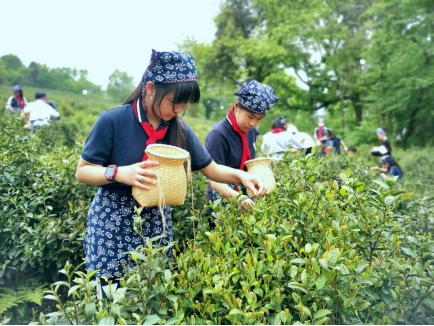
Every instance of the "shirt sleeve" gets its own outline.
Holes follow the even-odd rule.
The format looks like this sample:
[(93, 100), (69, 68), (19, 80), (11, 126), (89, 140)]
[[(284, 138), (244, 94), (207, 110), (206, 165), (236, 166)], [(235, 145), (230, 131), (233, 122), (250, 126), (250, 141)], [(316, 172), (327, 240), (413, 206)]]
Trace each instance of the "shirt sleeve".
[(30, 104), (25, 106), (23, 110), (25, 113), (30, 113), (31, 109), (34, 104), (33, 102)]
[(11, 107), (12, 101), (12, 97), (9, 97), (9, 98), (6, 104), (6, 108), (7, 110), (11, 110), (13, 108)]
[(186, 139), (187, 145), (187, 150), (190, 154), (191, 160), (191, 169), (194, 173), (194, 171), (199, 171), (207, 167), (213, 161), (210, 155), (200, 142), (196, 135), (193, 131), (188, 124), (183, 121), (181, 121), (184, 134)]
[(218, 130), (213, 130), (206, 136), (206, 142), (205, 147), (208, 152), (213, 160), (218, 164), (226, 165), (226, 158), (229, 148), (227, 141), (223, 136)]
[(114, 137), (114, 129), (113, 122), (110, 116), (107, 112), (102, 112), (99, 117), (95, 123), (89, 135), (86, 140), (81, 156), (83, 160), (89, 163), (97, 165), (107, 166), (110, 160)]
[(50, 110), (50, 116), (55, 118), (59, 117), (59, 115), (58, 111), (57, 111), (53, 108), (47, 104), (49, 106)]

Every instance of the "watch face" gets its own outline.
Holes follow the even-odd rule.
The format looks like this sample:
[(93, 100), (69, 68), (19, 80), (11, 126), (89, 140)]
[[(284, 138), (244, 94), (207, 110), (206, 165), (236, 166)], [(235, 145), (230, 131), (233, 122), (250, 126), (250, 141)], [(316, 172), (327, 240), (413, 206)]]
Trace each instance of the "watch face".
[(114, 169), (113, 167), (109, 167), (111, 168), (107, 168), (106, 172), (106, 176), (109, 177), (113, 175)]

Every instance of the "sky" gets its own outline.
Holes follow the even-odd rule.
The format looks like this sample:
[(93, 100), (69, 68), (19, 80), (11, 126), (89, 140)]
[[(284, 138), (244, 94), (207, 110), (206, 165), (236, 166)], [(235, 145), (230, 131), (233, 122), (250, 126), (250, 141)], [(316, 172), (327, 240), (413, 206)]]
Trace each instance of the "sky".
[(199, 42), (212, 42), (216, 30), (213, 19), (219, 12), (220, 0), (124, 0), (120, 1), (82, 0), (67, 1), (51, 0), (28, 0), (12, 1), (0, 0), (0, 6), (0, 56), (7, 54), (16, 54), (26, 66), (32, 61), (44, 64), (51, 68), (66, 67), (89, 70), (88, 79), (98, 85), (105, 87), (108, 83), (108, 77), (116, 70), (125, 71), (134, 78), (134, 84), (138, 83), (149, 62), (152, 49), (163, 51), (178, 50), (178, 45), (189, 37)]

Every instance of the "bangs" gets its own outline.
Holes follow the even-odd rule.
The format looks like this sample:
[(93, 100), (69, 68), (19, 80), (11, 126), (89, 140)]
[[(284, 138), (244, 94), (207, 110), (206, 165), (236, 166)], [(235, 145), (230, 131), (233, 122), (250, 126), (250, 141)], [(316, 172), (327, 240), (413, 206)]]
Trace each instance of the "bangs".
[(174, 103), (191, 103), (195, 104), (199, 103), (200, 97), (200, 90), (198, 85), (196, 81), (192, 81), (190, 82), (183, 82), (172, 84), (169, 85), (173, 86), (174, 95), (174, 100), (173, 98)]

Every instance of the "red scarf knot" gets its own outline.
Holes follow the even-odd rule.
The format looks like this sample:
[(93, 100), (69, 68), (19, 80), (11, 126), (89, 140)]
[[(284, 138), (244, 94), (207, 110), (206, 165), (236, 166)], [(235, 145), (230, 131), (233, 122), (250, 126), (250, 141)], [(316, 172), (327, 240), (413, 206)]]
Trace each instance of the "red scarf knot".
[(323, 126), (319, 126), (318, 129), (318, 133), (317, 138), (320, 139), (323, 137), (322, 132), (323, 128), (324, 128)]
[[(148, 146), (152, 144), (155, 144), (157, 140), (159, 140), (163, 139), (165, 135), (168, 128), (167, 126), (157, 131), (147, 122), (143, 122), (139, 121), (146, 134), (147, 134), (149, 138), (146, 142), (146, 146)], [(138, 117), (137, 112), (137, 100), (135, 100), (133, 105), (134, 109), (135, 116)], [(142, 161), (147, 161), (148, 157), (145, 151)]]

